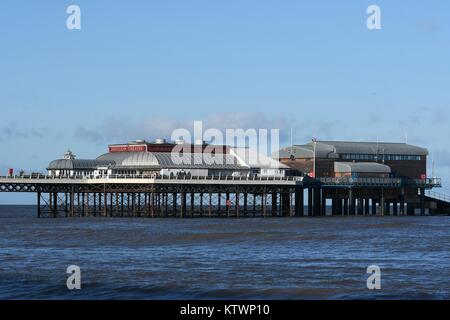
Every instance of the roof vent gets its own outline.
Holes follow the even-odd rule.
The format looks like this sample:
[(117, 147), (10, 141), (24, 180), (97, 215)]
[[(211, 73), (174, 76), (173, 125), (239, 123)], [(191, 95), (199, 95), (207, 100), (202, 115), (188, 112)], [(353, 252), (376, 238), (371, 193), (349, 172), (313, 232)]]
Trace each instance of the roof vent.
[(155, 139), (155, 144), (165, 144), (166, 142), (166, 140), (162, 138), (157, 138), (159, 139)]
[(180, 145), (187, 143), (184, 141), (186, 140), (180, 139), (179, 140), (175, 140), (175, 144)]
[(204, 145), (205, 143), (205, 141), (200, 139), (196, 139), (198, 140), (195, 140), (195, 145)]

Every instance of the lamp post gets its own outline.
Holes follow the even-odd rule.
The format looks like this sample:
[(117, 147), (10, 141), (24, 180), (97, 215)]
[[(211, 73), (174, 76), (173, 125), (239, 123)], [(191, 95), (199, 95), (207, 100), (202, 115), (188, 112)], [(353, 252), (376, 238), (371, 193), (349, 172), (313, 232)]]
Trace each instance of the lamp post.
[(316, 151), (317, 139), (315, 138), (312, 139), (313, 145), (313, 178), (316, 178)]

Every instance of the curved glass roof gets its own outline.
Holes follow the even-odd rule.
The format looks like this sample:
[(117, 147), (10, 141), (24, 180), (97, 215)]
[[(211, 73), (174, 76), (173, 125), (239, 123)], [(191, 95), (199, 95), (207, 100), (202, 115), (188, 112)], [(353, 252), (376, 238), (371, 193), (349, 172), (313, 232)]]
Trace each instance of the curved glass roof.
[(180, 154), (164, 152), (114, 152), (104, 154), (97, 158), (97, 160), (106, 161), (112, 161), (116, 163), (115, 167), (118, 168), (122, 167), (125, 168), (193, 168), (216, 169), (243, 169), (248, 168), (239, 164), (234, 156), (229, 154), (219, 154), (210, 158), (200, 153), (188, 153)]
[(47, 169), (50, 170), (74, 170), (91, 169), (101, 167), (115, 166), (115, 162), (110, 160), (106, 161), (100, 160), (66, 159), (58, 159), (60, 160), (55, 160), (50, 163)]

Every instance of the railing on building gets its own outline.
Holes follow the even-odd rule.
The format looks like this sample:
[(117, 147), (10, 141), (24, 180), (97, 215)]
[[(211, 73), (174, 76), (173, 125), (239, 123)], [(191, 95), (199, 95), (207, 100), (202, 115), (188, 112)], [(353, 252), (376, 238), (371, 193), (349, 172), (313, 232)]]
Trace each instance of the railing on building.
[(382, 186), (391, 187), (400, 187), (404, 186), (422, 188), (434, 188), (442, 186), (440, 178), (424, 179), (413, 179), (391, 178), (364, 178), (342, 177), (326, 177), (317, 179), (324, 185), (335, 186), (341, 186), (345, 187), (350, 186), (378, 187)]

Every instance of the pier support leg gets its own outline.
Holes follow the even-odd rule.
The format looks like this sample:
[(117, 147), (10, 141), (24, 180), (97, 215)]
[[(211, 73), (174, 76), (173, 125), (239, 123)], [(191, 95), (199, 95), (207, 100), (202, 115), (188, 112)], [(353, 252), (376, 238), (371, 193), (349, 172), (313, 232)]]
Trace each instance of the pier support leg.
[[(149, 207), (150, 215), (153, 219), (154, 218), (155, 212), (154, 208), (155, 202), (155, 194), (153, 190), (149, 195)], [(123, 194), (122, 196), (122, 206), (123, 204)]]
[(406, 196), (402, 195), (400, 197), (400, 215), (404, 215), (406, 214), (405, 209), (405, 197)]
[(333, 200), (335, 204), (334, 205), (334, 209), (332, 213), (332, 215), (339, 215), (339, 216), (343, 214), (342, 209), (343, 204), (342, 203), (342, 199), (338, 196), (336, 196)]
[(371, 202), (371, 215), (374, 215), (374, 217), (377, 213), (377, 201), (376, 199), (372, 199)]
[(288, 192), (284, 192), (284, 190), (281, 194), (281, 216), (286, 216), (290, 215), (289, 209), (290, 207), (290, 193)]
[(64, 207), (65, 217), (68, 217), (69, 211), (69, 195), (66, 191), (64, 194), (65, 199), (64, 203)]
[(424, 188), (420, 188), (420, 213), (422, 216), (425, 215), (425, 190)]
[(226, 201), (227, 217), (231, 216), (230, 215), (230, 206), (231, 208), (230, 201), (230, 194), (228, 191), (226, 194)]
[(349, 189), (349, 215), (355, 215), (355, 201), (352, 189)]
[(112, 192), (108, 195), (110, 195), (109, 212), (109, 216), (112, 217), (113, 215), (113, 194)]
[(244, 216), (247, 216), (248, 198), (248, 194), (246, 190), (244, 193), (244, 197), (243, 210)]
[(398, 215), (398, 204), (395, 200), (393, 203), (393, 215), (396, 216)]
[(337, 214), (337, 203), (338, 205), (337, 200), (338, 200), (337, 198), (333, 196), (331, 199), (332, 203), (331, 210), (331, 215), (333, 216)]
[(263, 217), (266, 217), (267, 211), (266, 213), (267, 209), (267, 195), (265, 191), (264, 192), (262, 195), (262, 205)]
[(40, 218), (41, 218), (41, 192), (37, 192), (37, 217)]
[(177, 193), (173, 192), (175, 193), (172, 193), (172, 202), (173, 200), (172, 208), (173, 216), (176, 217), (177, 213)]
[(313, 215), (316, 216), (320, 216), (321, 214), (321, 189), (319, 188), (314, 188), (313, 191)]
[(308, 188), (308, 216), (310, 216), (310, 218), (313, 214), (313, 190), (312, 188)]
[(357, 201), (357, 209), (358, 207), (357, 213), (358, 215), (362, 215), (364, 214), (363, 209), (363, 200), (362, 198), (358, 198)]
[(185, 217), (186, 213), (186, 194), (187, 193), (183, 192), (181, 194), (181, 202), (180, 215), (182, 218)]
[(277, 214), (277, 195), (276, 193), (272, 193), (271, 196), (271, 212), (272, 216), (276, 216)]
[(212, 194), (210, 190), (208, 199), (209, 201), (208, 211), (208, 215), (211, 219), (212, 215)]
[(74, 192), (72, 187), (72, 191), (70, 193), (70, 216), (73, 217), (74, 215)]
[(386, 201), (385, 204), (385, 215), (392, 215), (391, 207), (391, 203), (388, 201)]
[(296, 187), (295, 200), (295, 216), (303, 216), (304, 214), (304, 189), (300, 187)]
[(53, 194), (53, 203), (52, 212), (53, 218), (56, 218), (58, 214), (58, 194), (59, 193), (55, 192)]
[(194, 216), (195, 202), (195, 194), (191, 192), (190, 197), (190, 217), (193, 217)]
[(240, 205), (240, 196), (239, 192), (236, 192), (235, 197), (236, 195), (236, 203), (235, 207), (236, 213), (236, 217), (239, 217), (240, 213), (239, 209)]
[(365, 198), (364, 201), (364, 215), (370, 215), (370, 200), (369, 198)]
[(106, 184), (104, 188), (103, 199), (104, 204), (103, 209), (103, 216), (106, 217), (107, 215), (107, 199), (106, 186)]
[(321, 196), (321, 206), (320, 215), (322, 216), (326, 216), (326, 201), (327, 199), (325, 195), (323, 190), (321, 190), (322, 195)]
[(413, 216), (415, 213), (415, 209), (413, 204), (411, 203), (407, 203), (407, 215), (409, 216)]

